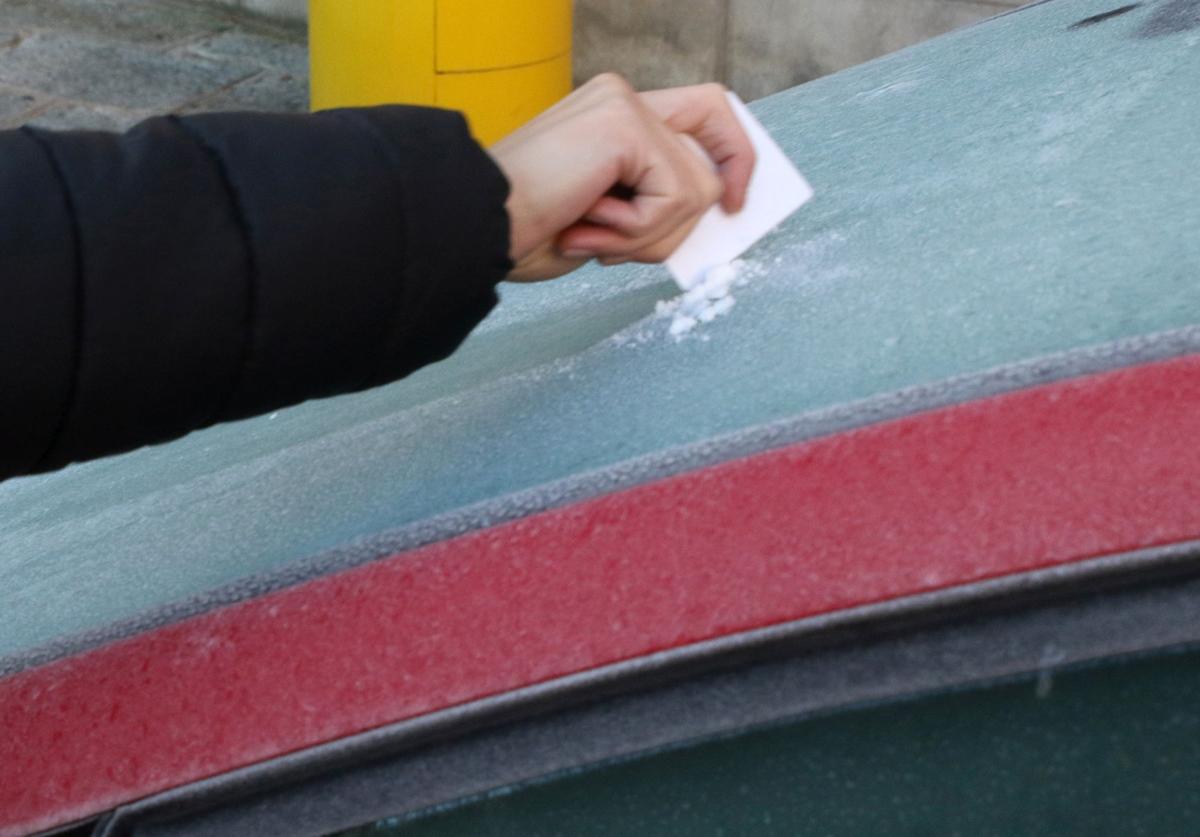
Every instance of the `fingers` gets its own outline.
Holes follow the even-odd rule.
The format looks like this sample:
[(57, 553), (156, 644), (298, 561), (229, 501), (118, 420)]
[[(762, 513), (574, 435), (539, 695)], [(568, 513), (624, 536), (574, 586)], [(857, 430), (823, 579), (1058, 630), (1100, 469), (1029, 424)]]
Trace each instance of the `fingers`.
[(667, 260), (687, 238), (700, 220), (700, 216), (694, 216), (682, 224), (673, 226), (665, 236), (649, 243), (633, 241), (610, 228), (581, 223), (564, 232), (560, 240), (559, 249), (562, 253), (579, 258), (584, 254), (596, 258), (604, 265), (611, 266), (632, 262), (659, 263)]
[(575, 256), (590, 254), (609, 264), (632, 260), (654, 262), (666, 260), (708, 209), (720, 199), (725, 187), (707, 157), (687, 136), (677, 133), (646, 108), (643, 123), (642, 147), (640, 153), (627, 157), (627, 165), (621, 170), (621, 183), (628, 187), (611, 190), (597, 201), (583, 218), (561, 235), (559, 245), (563, 252)]
[(647, 243), (659, 239), (673, 227), (706, 210), (717, 201), (723, 190), (721, 183), (699, 160), (694, 161), (684, 158), (659, 163), (667, 171), (646, 173), (637, 192), (624, 199), (607, 194), (593, 206), (582, 220), (587, 223), (612, 228), (632, 240)]
[(564, 232), (560, 237), (558, 246), (563, 253), (575, 257), (586, 255), (598, 257), (607, 264), (629, 261), (658, 262), (669, 257), (703, 215), (720, 197), (724, 187), (708, 165), (673, 136), (667, 135), (660, 151), (661, 157), (645, 171), (633, 198), (629, 200), (608, 196), (601, 198), (581, 221)]
[(726, 211), (735, 212), (742, 208), (756, 161), (754, 148), (730, 105), (725, 88), (717, 83), (698, 86), (641, 93), (642, 101), (674, 131), (693, 137), (716, 163), (725, 188), (721, 204)]
[[(490, 152), (509, 181), (510, 256), (516, 264), (512, 278), (546, 278), (567, 272), (584, 259), (661, 261), (670, 256), (707, 210), (723, 197), (727, 209), (741, 206), (753, 166), (753, 151), (718, 85), (640, 95), (624, 80), (610, 74), (593, 80), (522, 128), (492, 146)], [(688, 144), (691, 137), (701, 146), (702, 154)]]

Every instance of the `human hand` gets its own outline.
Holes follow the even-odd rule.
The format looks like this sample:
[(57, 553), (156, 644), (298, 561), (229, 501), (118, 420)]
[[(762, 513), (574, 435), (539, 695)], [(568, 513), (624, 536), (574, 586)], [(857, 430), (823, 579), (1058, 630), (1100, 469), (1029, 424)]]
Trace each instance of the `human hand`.
[[(678, 248), (708, 209), (719, 200), (727, 211), (736, 212), (743, 206), (756, 155), (721, 86), (713, 84), (638, 94), (624, 79), (612, 74), (599, 76), (520, 129), (493, 146), (490, 152), (510, 182), (511, 257), (516, 265), (508, 279), (530, 282), (564, 275), (594, 257), (606, 264), (664, 261)], [(710, 160), (696, 153), (697, 143)]]

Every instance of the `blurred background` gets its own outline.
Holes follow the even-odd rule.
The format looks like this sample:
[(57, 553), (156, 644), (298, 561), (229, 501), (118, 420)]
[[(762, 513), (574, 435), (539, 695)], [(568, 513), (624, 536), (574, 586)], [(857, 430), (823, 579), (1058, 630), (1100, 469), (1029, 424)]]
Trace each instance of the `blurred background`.
[(0, 129), (30, 123), (52, 128), (122, 129), (154, 113), (236, 109), (287, 111), (386, 102), (433, 104), (467, 111), (479, 138), (490, 143), (527, 120), (577, 84), (603, 71), (617, 71), (643, 89), (718, 80), (749, 101), (854, 65), (1022, 5), (1022, 0), (574, 0), (518, 0), (295, 0), (0, 0)]
[[(750, 100), (871, 59), (1023, 4), (1027, 0), (575, 0), (575, 78), (580, 81), (607, 70), (619, 70), (643, 89), (713, 80), (722, 81)], [(307, 11), (307, 0), (217, 0), (227, 4), (294, 21), (303, 21)]]

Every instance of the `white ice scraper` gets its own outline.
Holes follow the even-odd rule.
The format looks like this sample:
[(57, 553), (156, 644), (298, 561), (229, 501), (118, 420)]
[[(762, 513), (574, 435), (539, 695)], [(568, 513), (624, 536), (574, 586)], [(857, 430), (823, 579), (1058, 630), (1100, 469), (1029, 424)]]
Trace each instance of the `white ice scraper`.
[(705, 215), (692, 233), (666, 263), (679, 286), (686, 291), (700, 284), (712, 269), (732, 262), (811, 199), (814, 190), (738, 96), (730, 92), (729, 98), (734, 110), (756, 149), (757, 162), (750, 184), (745, 208), (732, 216), (716, 205)]

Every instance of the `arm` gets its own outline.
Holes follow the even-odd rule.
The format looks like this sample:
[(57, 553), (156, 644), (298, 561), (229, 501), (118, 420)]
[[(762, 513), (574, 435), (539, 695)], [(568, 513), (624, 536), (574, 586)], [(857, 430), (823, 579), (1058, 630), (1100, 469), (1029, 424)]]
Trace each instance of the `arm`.
[[(389, 382), (450, 354), (497, 302), (494, 287), (502, 278), (541, 279), (562, 275), (593, 256), (606, 263), (664, 260), (718, 198), (733, 212), (744, 199), (755, 155), (718, 86), (638, 94), (621, 79), (609, 75), (590, 83), (492, 149), (490, 156), (471, 139), (461, 115), (431, 109), (394, 107), (334, 111), (308, 116), (224, 114), (151, 119), (122, 136), (94, 133), (59, 134), (27, 129), (0, 135), (0, 480), (176, 438), (204, 426)], [(679, 135), (690, 134), (718, 165), (716, 172)]]
[(0, 477), (44, 470), (181, 436), (191, 430), (319, 397), (380, 385), (448, 355), (497, 302), (493, 286), (509, 272), (508, 185), (492, 161), (472, 140), (460, 115), (426, 109), (391, 107), (295, 116), (228, 114), (150, 120), (124, 135), (22, 131), (0, 134)]

